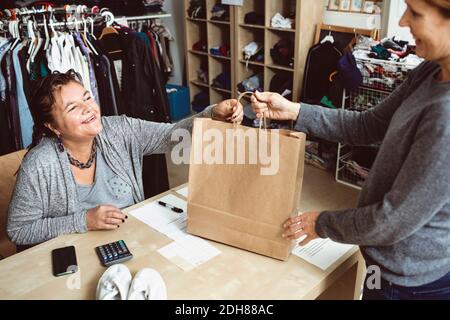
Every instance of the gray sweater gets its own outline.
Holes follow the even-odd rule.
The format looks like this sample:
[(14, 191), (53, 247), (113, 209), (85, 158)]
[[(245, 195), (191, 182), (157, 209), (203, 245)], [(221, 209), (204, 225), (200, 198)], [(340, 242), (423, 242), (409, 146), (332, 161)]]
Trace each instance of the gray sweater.
[(341, 211), (325, 211), (319, 217), (315, 228), (319, 236), (328, 237), (339, 242), (359, 245), (368, 265), (379, 265), (383, 278), (398, 285), (409, 286), (417, 286), (433, 282), (450, 272), (450, 83), (439, 83), (434, 79), (440, 67), (434, 62), (424, 62), (412, 72), (408, 80), (381, 104), (369, 111), (361, 113), (341, 110), (333, 110), (302, 104), (299, 118), (295, 129), (332, 141), (341, 142), (353, 145), (366, 145), (383, 142), (360, 196), (358, 208)]
[[(71, 171), (71, 167), (66, 152), (62, 153), (58, 151), (56, 142), (50, 138), (44, 138), (36, 147), (31, 150), (22, 163), (17, 178), (16, 184), (10, 204), (7, 225), (7, 232), (12, 242), (19, 245), (29, 245), (39, 243), (56, 237), (62, 234), (82, 233), (87, 231), (86, 220), (86, 210), (82, 209), (77, 191), (77, 187)], [(102, 118), (103, 130), (96, 138), (97, 144), (107, 163), (115, 173), (132, 188), (133, 198), (136, 203), (144, 201), (144, 194), (142, 176), (142, 163), (144, 155), (161, 154), (170, 151), (177, 141), (171, 141), (171, 135), (174, 130), (182, 128), (192, 131), (193, 118), (186, 119), (176, 124), (156, 123), (130, 118), (123, 116)], [(204, 111), (195, 117), (211, 117), (211, 106)]]

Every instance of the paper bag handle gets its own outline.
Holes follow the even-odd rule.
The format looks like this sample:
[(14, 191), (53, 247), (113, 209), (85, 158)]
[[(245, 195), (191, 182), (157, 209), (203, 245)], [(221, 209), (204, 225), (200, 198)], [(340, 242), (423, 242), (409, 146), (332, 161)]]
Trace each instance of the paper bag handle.
[[(251, 95), (251, 97), (254, 93), (255, 92), (247, 91), (240, 94), (237, 99), (238, 103), (239, 103), (242, 98), (248, 95)], [(264, 114), (263, 115), (263, 120), (262, 122), (260, 118), (259, 126), (259, 130), (263, 129), (262, 128), (263, 123), (264, 125), (264, 130), (267, 130), (266, 118)]]

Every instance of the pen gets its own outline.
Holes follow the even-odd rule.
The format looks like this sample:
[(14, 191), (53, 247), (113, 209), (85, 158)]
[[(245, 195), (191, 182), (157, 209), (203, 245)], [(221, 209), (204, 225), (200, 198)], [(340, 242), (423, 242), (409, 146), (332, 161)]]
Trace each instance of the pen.
[(158, 204), (162, 206), (166, 207), (177, 213), (183, 213), (183, 210), (181, 209), (166, 203), (162, 201), (158, 201)]

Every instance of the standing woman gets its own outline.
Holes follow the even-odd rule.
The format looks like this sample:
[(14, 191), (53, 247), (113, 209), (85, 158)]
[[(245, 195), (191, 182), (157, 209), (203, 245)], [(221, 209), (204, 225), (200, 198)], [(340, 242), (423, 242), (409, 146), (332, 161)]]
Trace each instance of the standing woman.
[(267, 118), (296, 121), (296, 129), (328, 140), (355, 145), (366, 145), (382, 142), (378, 155), (361, 193), (358, 208), (341, 211), (307, 212), (285, 222), (284, 236), (291, 240), (306, 236), (301, 246), (318, 237), (329, 238), (339, 242), (359, 245), (368, 266), (378, 266), (381, 271), (381, 288), (371, 290), (365, 282), (363, 299), (450, 299), (450, 0), (406, 0), (407, 9), (400, 21), (400, 26), (409, 27), (416, 40), (416, 53), (426, 61), (416, 68), (402, 85), (377, 107), (362, 113), (340, 110), (332, 110), (304, 104), (295, 104), (274, 93), (257, 93), (252, 101), (254, 111), (261, 117), (263, 112)]
[[(172, 133), (178, 129), (192, 130), (193, 118), (186, 119), (176, 124), (156, 123), (120, 116), (102, 118), (99, 107), (89, 92), (85, 88), (72, 70), (67, 73), (55, 73), (44, 78), (33, 96), (31, 106), (34, 122), (33, 144), (21, 165), (9, 209), (7, 232), (12, 241), (19, 246), (30, 246), (54, 238), (61, 234), (82, 233), (91, 230), (109, 230), (119, 228), (128, 217), (120, 210), (144, 200), (144, 194), (142, 176), (142, 162), (145, 155), (166, 153), (178, 142), (171, 140)], [(242, 105), (236, 104), (236, 100), (228, 100), (204, 110), (198, 117), (211, 117), (225, 121), (241, 122), (243, 117)]]

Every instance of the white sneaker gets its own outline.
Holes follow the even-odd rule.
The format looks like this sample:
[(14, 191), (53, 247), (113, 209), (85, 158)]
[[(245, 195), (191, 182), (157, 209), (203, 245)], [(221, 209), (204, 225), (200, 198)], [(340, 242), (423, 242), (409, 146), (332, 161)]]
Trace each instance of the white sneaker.
[(129, 289), (132, 277), (130, 271), (125, 265), (121, 264), (117, 264), (109, 267), (103, 274), (98, 283), (96, 297), (97, 300), (126, 300), (128, 296)]
[(167, 300), (167, 291), (165, 283), (160, 274), (154, 269), (147, 268), (139, 271), (135, 276), (131, 283), (128, 296), (128, 300)]

